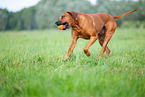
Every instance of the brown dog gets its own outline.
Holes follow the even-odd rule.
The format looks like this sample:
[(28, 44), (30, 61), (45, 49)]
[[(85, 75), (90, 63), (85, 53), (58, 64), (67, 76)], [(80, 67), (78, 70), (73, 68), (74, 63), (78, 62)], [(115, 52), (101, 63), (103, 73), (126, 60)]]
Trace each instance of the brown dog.
[(136, 11), (136, 8), (135, 10), (128, 12), (118, 16), (112, 16), (106, 13), (102, 13), (88, 14), (84, 14), (77, 12), (72, 12), (70, 11), (66, 12), (60, 16), (58, 21), (55, 23), (58, 27), (60, 25), (64, 25), (64, 26), (62, 30), (66, 30), (68, 28), (72, 27), (71, 36), (72, 34), (72, 39), (70, 45), (70, 46), (64, 59), (65, 60), (67, 60), (71, 54), (77, 42), (78, 38), (89, 39), (90, 39), (88, 43), (84, 48), (84, 53), (88, 56), (90, 56), (90, 52), (88, 50), (91, 45), (98, 39), (99, 39), (99, 42), (102, 47), (100, 54), (97, 57), (97, 59), (101, 57), (106, 50), (107, 57), (108, 56), (110, 55), (110, 51), (107, 45), (113, 34), (114, 33), (117, 26), (117, 25), (114, 19), (115, 19), (119, 18)]

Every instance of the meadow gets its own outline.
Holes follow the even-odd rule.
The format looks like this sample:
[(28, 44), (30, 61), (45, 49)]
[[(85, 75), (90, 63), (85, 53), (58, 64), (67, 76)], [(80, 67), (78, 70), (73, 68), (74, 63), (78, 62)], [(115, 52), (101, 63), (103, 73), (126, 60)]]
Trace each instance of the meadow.
[(89, 57), (86, 56), (83, 51), (83, 47), (87, 44), (88, 40), (79, 39), (71, 57), (65, 63), (63, 60), (68, 49), (71, 39), (71, 35), (70, 30), (63, 31), (56, 29), (45, 30), (23, 31), (12, 31), (0, 32), (0, 97), (63, 97), (145, 97), (145, 29), (129, 29), (117, 28), (117, 29), (113, 36), (108, 45), (111, 51), (110, 57), (106, 57), (106, 53), (103, 54), (102, 58), (96, 60), (96, 58), (100, 51), (101, 47), (97, 41), (93, 44), (89, 50), (91, 52), (91, 56)]

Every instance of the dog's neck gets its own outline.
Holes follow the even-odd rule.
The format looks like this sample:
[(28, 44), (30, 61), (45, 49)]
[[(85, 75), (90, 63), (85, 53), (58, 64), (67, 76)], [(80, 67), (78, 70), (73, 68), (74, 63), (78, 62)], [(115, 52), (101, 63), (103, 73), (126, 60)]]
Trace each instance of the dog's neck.
[(78, 32), (81, 32), (83, 30), (80, 26), (78, 20), (74, 20), (73, 24), (72, 25), (72, 29)]

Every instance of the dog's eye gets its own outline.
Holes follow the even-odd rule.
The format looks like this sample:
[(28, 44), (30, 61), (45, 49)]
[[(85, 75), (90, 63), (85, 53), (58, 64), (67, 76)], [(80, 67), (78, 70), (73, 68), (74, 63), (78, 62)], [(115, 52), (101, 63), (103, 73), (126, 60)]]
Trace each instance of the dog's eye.
[(62, 19), (66, 16), (62, 16), (61, 19)]

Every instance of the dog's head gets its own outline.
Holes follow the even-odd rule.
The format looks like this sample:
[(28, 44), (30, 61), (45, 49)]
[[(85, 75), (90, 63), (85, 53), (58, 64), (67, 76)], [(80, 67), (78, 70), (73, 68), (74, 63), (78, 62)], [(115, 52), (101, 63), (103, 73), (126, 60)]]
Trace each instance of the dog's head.
[(69, 12), (66, 12), (59, 17), (58, 21), (55, 22), (55, 23), (57, 26), (62, 25), (64, 25), (64, 28), (61, 30), (66, 30), (68, 28), (72, 27), (74, 20), (77, 20), (77, 12), (67, 11)]

